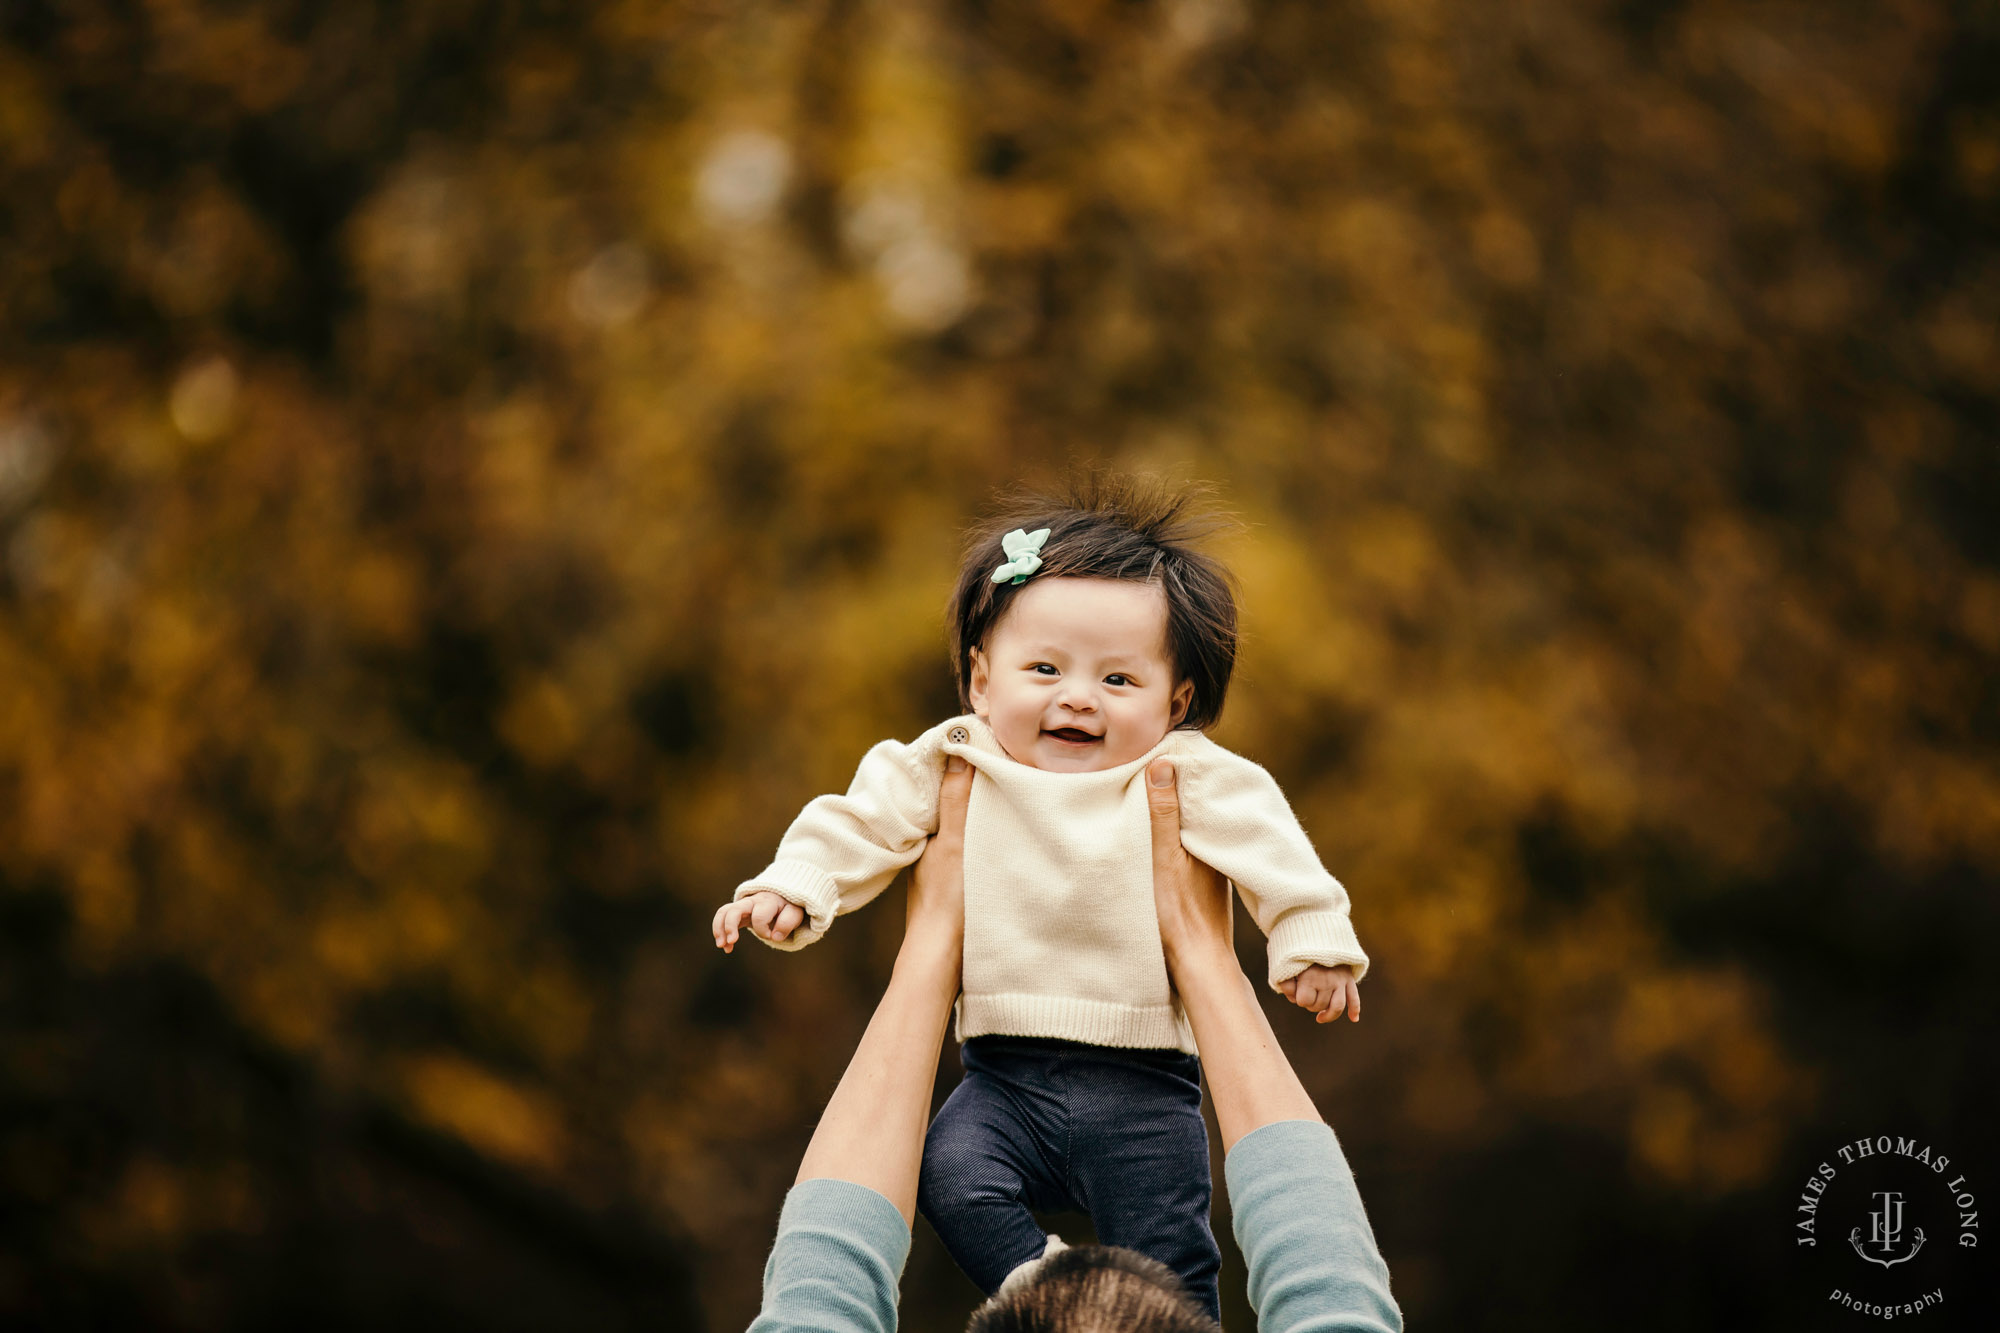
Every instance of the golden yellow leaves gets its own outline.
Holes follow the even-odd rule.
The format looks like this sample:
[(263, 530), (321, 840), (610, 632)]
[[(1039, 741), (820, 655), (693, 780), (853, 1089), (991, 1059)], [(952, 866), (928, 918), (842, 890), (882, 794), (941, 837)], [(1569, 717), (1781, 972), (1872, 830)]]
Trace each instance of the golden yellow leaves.
[(402, 1062), (402, 1087), (420, 1119), (454, 1134), (478, 1150), (510, 1164), (550, 1173), (561, 1167), (566, 1146), (559, 1106), (545, 1094), (517, 1085), (458, 1056), (449, 1053), (409, 1058)]
[[(703, 1233), (718, 1252), (757, 1253), (842, 1032), (800, 1034), (800, 1015), (859, 1017), (887, 939), (862, 920), (821, 959), (706, 958), (686, 928), (762, 858), (798, 803), (846, 780), (863, 748), (955, 710), (940, 618), (961, 526), (997, 488), (1095, 458), (1214, 479), (1251, 525), (1225, 552), (1243, 580), (1244, 657), (1219, 740), (1272, 765), (1353, 901), (1382, 988), (1340, 1073), (1344, 1126), (1430, 1164), (1550, 1120), (1622, 1145), (1640, 1179), (1697, 1196), (1754, 1186), (1816, 1094), (1775, 1006), (1790, 984), (1739, 937), (1817, 876), (1801, 801), (1834, 805), (1856, 877), (1980, 875), (2000, 864), (2000, 784), (1984, 751), (2000, 606), (1976, 469), (1997, 374), (1993, 264), (1959, 228), (2000, 189), (2000, 132), (1938, 79), (1943, 7), (1418, 5), (1262, 7), (1184, 0), (1153, 6), (557, 7), (535, 33), (473, 34), (465, 85), (435, 79), (424, 5), (373, 29), (333, 13), (298, 30), (163, 1), (145, 79), (116, 68), (126, 20), (81, 10), (60, 51), (0, 53), (0, 165), (12, 174), (0, 307), (11, 351), (0, 393), (0, 885), (59, 893), (79, 969), (150, 959), (203, 973), (247, 1027), (504, 1163), (585, 1192), (594, 1124), (660, 1210), (732, 1194)], [(140, 1243), (234, 1213), (182, 1163), (151, 1161), (107, 1194)], [(1558, 826), (1570, 863), (1534, 864), (1523, 830)]]

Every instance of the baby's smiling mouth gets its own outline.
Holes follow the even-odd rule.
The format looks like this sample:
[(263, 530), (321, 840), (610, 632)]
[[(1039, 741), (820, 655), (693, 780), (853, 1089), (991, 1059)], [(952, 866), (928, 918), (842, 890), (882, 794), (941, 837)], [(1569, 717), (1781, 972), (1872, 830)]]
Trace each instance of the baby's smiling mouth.
[(1073, 727), (1066, 727), (1061, 729), (1046, 730), (1044, 734), (1069, 743), (1088, 743), (1102, 740), (1101, 736), (1092, 734)]

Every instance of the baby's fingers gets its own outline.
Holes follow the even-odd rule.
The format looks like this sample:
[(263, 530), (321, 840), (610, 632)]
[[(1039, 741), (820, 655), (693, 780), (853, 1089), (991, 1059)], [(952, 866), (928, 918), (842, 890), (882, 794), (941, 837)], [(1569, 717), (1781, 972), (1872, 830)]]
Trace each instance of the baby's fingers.
[(1344, 1014), (1352, 1021), (1359, 1021), (1360, 1005), (1358, 983), (1350, 980), (1337, 981), (1330, 1003), (1316, 1016), (1316, 1022), (1325, 1023), (1334, 1021)]
[(1327, 997), (1326, 983), (1309, 971), (1300, 975), (1297, 980), (1292, 998), (1294, 1003), (1303, 1008), (1313, 1011), (1325, 1009)]
[(712, 926), (715, 943), (726, 953), (732, 952), (738, 937), (740, 926), (748, 909), (743, 902), (732, 902), (721, 907), (715, 915)]
[(778, 913), (772, 924), (772, 931), (769, 938), (776, 940), (788, 939), (795, 929), (805, 921), (805, 912), (799, 906), (788, 901)]

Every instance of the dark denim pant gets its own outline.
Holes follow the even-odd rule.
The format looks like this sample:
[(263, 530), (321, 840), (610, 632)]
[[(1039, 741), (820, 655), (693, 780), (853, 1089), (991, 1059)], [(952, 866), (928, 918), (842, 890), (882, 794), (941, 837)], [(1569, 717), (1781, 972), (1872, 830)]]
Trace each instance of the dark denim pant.
[(1080, 1210), (1090, 1215), (1100, 1243), (1130, 1248), (1169, 1266), (1212, 1317), (1218, 1317), (1219, 1250), (1210, 1225), (1211, 1181), (1207, 1133), (1201, 1113), (1200, 1060), (1180, 1051), (1100, 1047), (1053, 1039), (983, 1036), (962, 1045), (963, 1079), (931, 1124), (925, 1144), (918, 1205), (962, 1270), (991, 1295), (1013, 1268), (1044, 1253), (1045, 1235), (1030, 1211)]

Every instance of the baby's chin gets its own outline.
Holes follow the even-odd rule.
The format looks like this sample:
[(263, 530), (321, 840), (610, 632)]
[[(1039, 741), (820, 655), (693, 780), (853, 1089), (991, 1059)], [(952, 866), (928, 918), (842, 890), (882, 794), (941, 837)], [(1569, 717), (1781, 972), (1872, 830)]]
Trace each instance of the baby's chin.
[(1086, 745), (1068, 743), (1054, 738), (1047, 733), (1039, 733), (1027, 748), (1027, 754), (1017, 754), (1014, 747), (1002, 743), (1002, 748), (1016, 761), (1045, 771), (1060, 772), (1092, 772), (1115, 768), (1144, 754), (1151, 746), (1129, 751), (1129, 745), (1114, 751), (1102, 739)]

